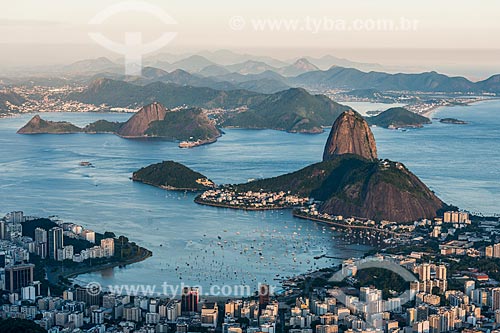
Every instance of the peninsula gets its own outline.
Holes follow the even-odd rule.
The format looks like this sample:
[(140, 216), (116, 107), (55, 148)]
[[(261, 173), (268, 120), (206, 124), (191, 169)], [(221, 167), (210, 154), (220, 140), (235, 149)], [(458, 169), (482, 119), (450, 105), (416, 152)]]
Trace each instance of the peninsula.
[(142, 261), (152, 256), (152, 252), (136, 244), (124, 236), (117, 236), (112, 232), (108, 231), (100, 233), (78, 224), (66, 222), (58, 219), (50, 218), (28, 217), (19, 211), (10, 213), (0, 221), (9, 226), (9, 239), (4, 241), (3, 248), (15, 249), (17, 246), (21, 252), (30, 250), (26, 265), (34, 266), (34, 274), (33, 279), (40, 281), (45, 289), (49, 287), (53, 290), (58, 290), (70, 282), (67, 279), (78, 275), (130, 264)]
[[(446, 206), (432, 191), (401, 163), (387, 160), (379, 160), (377, 155), (375, 141), (369, 127), (363, 117), (353, 111), (348, 111), (340, 115), (333, 125), (329, 138), (324, 150), (323, 161), (306, 167), (298, 171), (280, 176), (237, 185), (227, 189), (206, 192), (196, 198), (196, 202), (202, 204), (228, 206), (235, 208), (257, 208), (268, 209), (273, 206), (290, 208), (300, 206), (314, 198), (318, 203), (317, 211), (321, 214), (348, 216), (380, 221), (384, 220), (402, 222), (409, 222), (421, 219), (433, 219)], [(290, 196), (290, 200), (286, 200), (277, 205), (268, 205), (277, 199), (269, 194), (283, 193)]]

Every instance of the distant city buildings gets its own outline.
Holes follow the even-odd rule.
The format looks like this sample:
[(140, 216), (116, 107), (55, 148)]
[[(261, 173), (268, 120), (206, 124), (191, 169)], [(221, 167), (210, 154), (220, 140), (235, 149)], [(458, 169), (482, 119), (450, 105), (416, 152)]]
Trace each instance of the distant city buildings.
[(5, 267), (5, 274), (4, 281), (5, 289), (11, 292), (18, 292), (24, 287), (26, 287), (33, 283), (34, 275), (34, 264), (20, 264), (18, 265), (13, 265)]
[(60, 254), (59, 250), (62, 250), (64, 247), (63, 233), (63, 229), (59, 227), (52, 227), (48, 232), (48, 239), (49, 257), (54, 260), (58, 260), (58, 258), (62, 258), (61, 257), (57, 255)]
[(470, 214), (466, 212), (454, 211), (448, 211), (444, 213), (443, 223), (470, 223), (469, 215)]
[(102, 254), (103, 257), (110, 257), (114, 256), (115, 253), (114, 248), (114, 239), (112, 238), (105, 238), (107, 239), (102, 239), (100, 243), (101, 244)]

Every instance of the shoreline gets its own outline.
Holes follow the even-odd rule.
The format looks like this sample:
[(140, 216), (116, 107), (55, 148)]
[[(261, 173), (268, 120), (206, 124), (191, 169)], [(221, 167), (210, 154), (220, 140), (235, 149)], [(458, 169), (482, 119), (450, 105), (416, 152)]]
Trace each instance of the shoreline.
[(154, 184), (150, 182), (136, 178), (135, 179), (133, 175), (130, 179), (134, 182), (141, 183), (146, 185), (155, 187), (163, 190), (172, 191), (182, 192), (184, 191), (193, 192), (193, 193), (206, 191), (208, 189), (204, 189), (184, 188), (179, 188), (161, 185)]
[(214, 207), (231, 209), (235, 210), (252, 211), (260, 211), (277, 210), (281, 210), (292, 209), (295, 207), (276, 207), (262, 208), (238, 206), (220, 203), (214, 203), (207, 201), (202, 200), (197, 197), (194, 200), (194, 202), (200, 205), (210, 206)]
[(348, 229), (364, 229), (391, 235), (401, 236), (402, 235), (392, 231), (379, 229), (371, 227), (365, 226), (347, 225), (342, 223), (338, 223), (334, 221), (330, 221), (325, 219), (320, 218), (316, 218), (300, 214), (293, 212), (292, 215), (297, 218), (314, 221), (315, 222), (329, 224), (327, 225)]
[(88, 266), (84, 268), (76, 269), (72, 269), (68, 272), (64, 272), (64, 268), (62, 271), (58, 268), (53, 274), (56, 274), (58, 279), (59, 275), (66, 279), (72, 279), (76, 278), (80, 275), (99, 272), (104, 270), (121, 266), (125, 266), (144, 261), (145, 260), (153, 256), (153, 252), (145, 248), (140, 247), (141, 251), (141, 255), (136, 256), (123, 261), (113, 262), (103, 264), (95, 266)]
[(463, 103), (463, 105), (452, 105), (454, 104), (448, 105), (441, 105), (433, 107), (426, 111), (419, 114), (421, 115), (428, 118), (432, 119), (435, 114), (441, 111), (445, 108), (460, 106), (470, 106), (470, 105), (479, 103), (483, 102), (487, 102), (491, 101), (500, 100), (500, 98), (485, 98), (483, 99), (478, 99), (476, 100)]

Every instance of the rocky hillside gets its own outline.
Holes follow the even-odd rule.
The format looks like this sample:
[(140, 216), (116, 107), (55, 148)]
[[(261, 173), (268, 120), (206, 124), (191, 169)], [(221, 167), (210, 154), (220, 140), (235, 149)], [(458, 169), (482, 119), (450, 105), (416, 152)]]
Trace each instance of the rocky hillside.
[(166, 139), (177, 140), (194, 141), (198, 140), (210, 142), (221, 136), (219, 129), (215, 126), (215, 122), (209, 119), (207, 115), (199, 108), (190, 108), (172, 112), (167, 112), (163, 120), (157, 120), (150, 123), (145, 133), (146, 136), (161, 137)]
[(351, 169), (345, 168), (335, 170), (322, 186), (314, 195), (323, 200), (319, 210), (325, 213), (370, 218), (378, 221), (385, 220), (403, 222), (414, 221), (423, 218), (433, 219), (444, 205), (442, 201), (422, 182), (401, 163), (388, 161), (370, 162), (361, 163), (356, 167)]
[(363, 117), (354, 111), (350, 110), (341, 114), (336, 120), (333, 125), (324, 150), (323, 159), (324, 161), (333, 159), (340, 155), (347, 154), (354, 154), (360, 156), (369, 160), (373, 160), (377, 159), (377, 150), (374, 137), (367, 123), (363, 118)]
[(344, 154), (333, 159), (318, 163), (292, 173), (276, 177), (238, 185), (237, 189), (243, 191), (250, 190), (257, 191), (261, 190), (270, 191), (289, 191), (299, 195), (311, 197), (321, 202), (319, 210), (324, 213), (335, 215), (352, 216), (377, 220), (386, 220), (402, 222), (413, 221), (423, 218), (434, 218), (445, 204), (402, 164), (396, 162), (367, 160), (359, 156)]
[(164, 106), (156, 102), (145, 106), (136, 113), (126, 122), (121, 126), (117, 133), (119, 136), (126, 137), (143, 137), (148, 129), (150, 124), (155, 121), (162, 121), (165, 117), (168, 111)]

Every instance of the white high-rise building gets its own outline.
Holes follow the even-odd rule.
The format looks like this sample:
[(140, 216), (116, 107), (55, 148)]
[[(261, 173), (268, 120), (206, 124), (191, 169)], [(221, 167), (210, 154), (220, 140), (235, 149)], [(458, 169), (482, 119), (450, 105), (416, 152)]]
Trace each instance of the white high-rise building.
[(470, 298), (472, 298), (472, 293), (475, 288), (475, 281), (471, 280), (469, 280), (464, 283), (464, 290), (466, 295)]
[(426, 281), (430, 280), (431, 276), (431, 265), (427, 263), (423, 263), (418, 267), (418, 271), (419, 277), (421, 281)]
[(107, 257), (111, 257), (114, 256), (114, 239), (112, 238), (101, 239), (101, 247), (103, 251), (103, 256)]
[(92, 243), (95, 243), (95, 232), (91, 230), (85, 229), (87, 230), (82, 231), (81, 236), (86, 240)]

